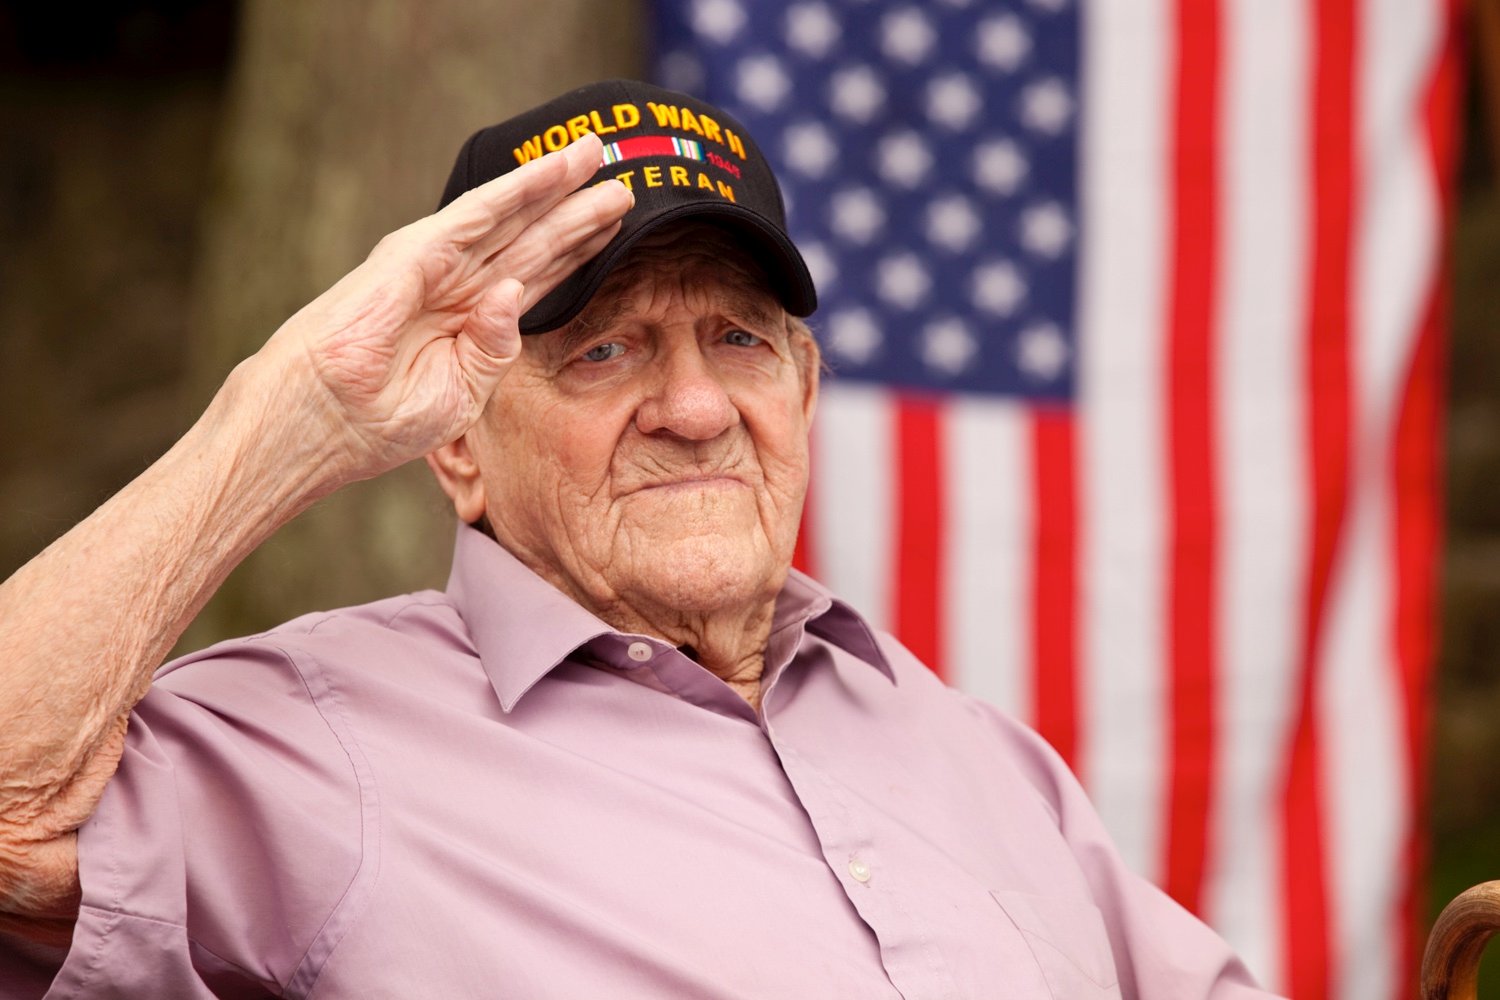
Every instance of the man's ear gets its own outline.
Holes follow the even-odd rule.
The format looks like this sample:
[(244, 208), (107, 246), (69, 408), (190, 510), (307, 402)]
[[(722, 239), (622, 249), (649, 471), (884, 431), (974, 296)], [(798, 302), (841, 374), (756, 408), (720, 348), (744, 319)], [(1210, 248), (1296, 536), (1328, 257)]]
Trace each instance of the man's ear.
[(474, 524), (486, 513), (486, 498), (480, 470), (470, 447), (469, 439), (466, 435), (450, 443), (442, 446), (426, 456), (426, 460), (444, 491), (452, 502), (458, 517), (465, 523)]
[(823, 364), (818, 344), (810, 328), (802, 321), (794, 317), (788, 317), (791, 347), (802, 381), (804, 393), (803, 407), (806, 420), (810, 425), (815, 413)]

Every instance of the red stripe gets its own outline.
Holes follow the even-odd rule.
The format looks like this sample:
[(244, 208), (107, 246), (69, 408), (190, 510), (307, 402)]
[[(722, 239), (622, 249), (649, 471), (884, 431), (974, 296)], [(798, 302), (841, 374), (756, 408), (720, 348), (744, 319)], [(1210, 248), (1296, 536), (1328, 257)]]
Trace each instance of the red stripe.
[(893, 620), (897, 637), (922, 661), (943, 677), (944, 669), (941, 614), (943, 591), (940, 557), (943, 534), (942, 502), (945, 464), (940, 437), (941, 404), (935, 400), (905, 395), (897, 397), (895, 423), (897, 464), (896, 535)]
[(1168, 373), (1170, 574), (1169, 589), (1170, 678), (1170, 746), (1164, 888), (1188, 909), (1198, 910), (1203, 886), (1214, 753), (1215, 704), (1214, 699), (1217, 543), (1217, 508), (1214, 470), (1214, 318), (1218, 279), (1218, 162), (1216, 118), (1220, 93), (1220, 29), (1218, 0), (1177, 0), (1177, 35), (1180, 47), (1174, 96), (1172, 277), (1169, 326), (1164, 369)]
[(1354, 92), (1357, 29), (1354, 0), (1323, 0), (1311, 5), (1314, 60), (1310, 129), (1312, 245), (1306, 351), (1308, 420), (1308, 480), (1311, 485), (1309, 570), (1303, 602), (1304, 622), (1298, 669), (1298, 706), (1288, 762), (1284, 803), (1282, 856), (1286, 919), (1284, 924), (1287, 984), (1298, 1000), (1321, 1000), (1330, 994), (1331, 918), (1326, 881), (1325, 830), (1321, 799), (1323, 781), (1317, 698), (1320, 647), (1326, 623), (1332, 570), (1347, 514), (1352, 416), (1350, 349), (1351, 244), (1357, 176), (1352, 133), (1356, 119)]
[(1403, 998), (1417, 994), (1421, 943), (1417, 932), (1425, 894), (1423, 875), (1427, 852), (1425, 825), (1416, 821), (1428, 799), (1428, 737), (1432, 707), (1430, 687), (1436, 644), (1437, 560), (1442, 548), (1442, 462), (1444, 378), (1442, 365), (1444, 332), (1448, 327), (1446, 275), (1449, 224), (1451, 217), (1460, 58), (1454, 28), (1457, 18), (1456, 0), (1436, 0), (1444, 22), (1442, 43), (1428, 89), (1425, 123), (1431, 165), (1443, 211), (1440, 247), (1423, 323), (1396, 426), (1393, 452), (1396, 580), (1395, 641), (1400, 682), (1406, 708), (1408, 768), (1412, 784), (1405, 814), (1409, 823), (1398, 882), (1399, 902), (1392, 930), (1400, 950), (1399, 975), (1392, 997)]
[(1032, 630), (1034, 655), (1034, 717), (1039, 731), (1076, 772), (1078, 759), (1078, 732), (1075, 594), (1077, 574), (1076, 532), (1075, 425), (1071, 412), (1058, 409), (1040, 409), (1033, 415), (1032, 428), (1035, 523), (1034, 529)]
[(678, 156), (671, 137), (653, 136), (641, 136), (620, 140), (613, 144), (617, 149), (618, 159), (622, 161), (630, 159), (652, 156)]

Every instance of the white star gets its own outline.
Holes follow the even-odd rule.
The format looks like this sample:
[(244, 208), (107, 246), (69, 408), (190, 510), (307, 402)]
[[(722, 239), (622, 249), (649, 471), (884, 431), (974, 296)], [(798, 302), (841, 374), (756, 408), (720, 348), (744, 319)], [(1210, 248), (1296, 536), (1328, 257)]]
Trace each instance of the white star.
[(1026, 249), (1037, 255), (1056, 259), (1066, 248), (1073, 237), (1073, 226), (1065, 210), (1058, 203), (1044, 203), (1029, 208), (1022, 213), (1020, 241)]
[(1029, 167), (1024, 155), (1017, 144), (1006, 138), (984, 142), (975, 147), (973, 158), (973, 178), (977, 186), (994, 194), (1001, 195), (1013, 194), (1027, 175)]
[(1015, 71), (1030, 52), (1032, 41), (1020, 19), (1010, 14), (985, 18), (978, 25), (975, 42), (977, 57), (982, 64), (1001, 71)]
[(998, 316), (1009, 316), (1026, 297), (1027, 289), (1024, 279), (1010, 261), (1000, 260), (986, 262), (975, 267), (971, 275), (970, 296), (972, 302), (977, 309)]
[(927, 87), (926, 113), (930, 119), (955, 130), (961, 130), (970, 124), (981, 109), (982, 99), (970, 77), (960, 73), (950, 73), (936, 78)]
[(928, 207), (926, 233), (927, 237), (932, 243), (956, 253), (965, 251), (970, 247), (981, 228), (981, 221), (971, 201), (961, 195), (951, 195), (932, 201)]
[(702, 64), (697, 57), (690, 52), (681, 50), (674, 50), (663, 55), (659, 62), (659, 70), (662, 84), (670, 89), (691, 92), (699, 90), (703, 83), (704, 77)]
[(933, 157), (920, 135), (911, 131), (905, 131), (882, 137), (877, 148), (878, 171), (887, 182), (914, 189), (925, 178), (933, 163)]
[(915, 308), (927, 295), (931, 286), (931, 277), (916, 256), (909, 253), (902, 253), (882, 259), (877, 266), (878, 295), (893, 305), (907, 309)]
[(782, 103), (791, 88), (791, 82), (779, 60), (770, 54), (743, 58), (737, 66), (736, 92), (740, 99), (764, 111), (773, 111)]
[(911, 65), (919, 64), (929, 55), (936, 41), (936, 33), (930, 22), (918, 8), (907, 7), (886, 14), (882, 20), (882, 32), (881, 49), (889, 58)]
[(1068, 363), (1070, 351), (1067, 343), (1058, 327), (1050, 323), (1043, 323), (1028, 327), (1020, 333), (1016, 342), (1017, 362), (1019, 368), (1023, 373), (1036, 379), (1049, 382), (1055, 380), (1063, 371)]
[(1024, 122), (1033, 129), (1051, 135), (1059, 134), (1067, 125), (1073, 114), (1074, 104), (1065, 84), (1060, 80), (1053, 78), (1032, 84), (1023, 91), (1021, 98), (1021, 116)]
[(829, 129), (816, 121), (790, 125), (783, 134), (785, 159), (789, 166), (805, 176), (816, 178), (822, 177), (838, 156), (839, 149)]
[(835, 259), (824, 244), (816, 241), (803, 243), (799, 241), (798, 248), (812, 278), (815, 287), (822, 293), (835, 282), (838, 276), (838, 269)]
[(873, 192), (866, 188), (853, 188), (840, 191), (833, 195), (830, 202), (832, 215), (831, 226), (835, 233), (850, 242), (862, 245), (868, 244), (885, 224), (886, 214), (880, 201)]
[(788, 44), (813, 58), (821, 58), (828, 53), (841, 34), (840, 24), (825, 3), (800, 3), (786, 11), (786, 33)]
[(931, 322), (923, 329), (921, 351), (923, 362), (932, 370), (951, 376), (959, 375), (969, 368), (978, 350), (978, 344), (965, 323), (955, 318), (949, 318)]
[(694, 0), (691, 15), (692, 27), (696, 33), (721, 45), (731, 41), (743, 27), (746, 19), (744, 11), (737, 0)]
[(864, 309), (849, 309), (833, 314), (828, 325), (828, 337), (830, 349), (839, 357), (858, 365), (868, 364), (877, 354), (883, 345), (883, 334), (870, 312)]
[(868, 123), (886, 101), (886, 92), (877, 74), (867, 66), (857, 66), (835, 72), (831, 80), (831, 105), (834, 112), (855, 122)]

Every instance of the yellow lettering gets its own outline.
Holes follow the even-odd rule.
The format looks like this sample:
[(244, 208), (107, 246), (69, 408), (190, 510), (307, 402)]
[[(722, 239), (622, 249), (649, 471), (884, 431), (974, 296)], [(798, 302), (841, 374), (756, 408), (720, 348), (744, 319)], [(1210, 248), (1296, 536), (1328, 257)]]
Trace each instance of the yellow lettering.
[(522, 165), (542, 155), (542, 140), (540, 136), (536, 136), (531, 139), (523, 141), (522, 146), (515, 148), (513, 151), (518, 163)]
[(579, 115), (567, 121), (566, 125), (571, 140), (575, 141), (583, 135), (591, 131), (589, 117), (586, 115)]
[(703, 135), (709, 140), (722, 144), (724, 140), (720, 131), (720, 125), (716, 120), (706, 115), (701, 115), (698, 119)]
[(697, 182), (697, 187), (714, 191), (714, 184), (705, 173), (699, 172)]
[(611, 125), (605, 125), (598, 110), (594, 110), (589, 112), (589, 117), (592, 129), (596, 133), (602, 135), (617, 131), (617, 126)]
[(732, 187), (723, 181), (717, 181), (717, 187), (718, 193), (733, 203), (735, 199)]
[(656, 120), (657, 126), (663, 128), (669, 125), (674, 128), (681, 128), (681, 121), (678, 107), (671, 105), (663, 105), (648, 101), (648, 106)]
[(747, 156), (745, 147), (741, 139), (731, 130), (725, 128), (726, 141), (730, 150), (743, 159)]
[(697, 117), (690, 109), (681, 108), (681, 117), (682, 127), (684, 131), (690, 131), (702, 135), (704, 134), (702, 126), (700, 125)]
[(628, 190), (633, 190), (632, 178), (635, 171), (631, 170), (615, 175), (615, 179), (619, 180), (626, 186)]
[(652, 188), (662, 186), (661, 173), (661, 167), (653, 165), (649, 165), (642, 168), (643, 178), (647, 186)]
[(634, 104), (617, 104), (612, 106), (612, 111), (617, 127), (621, 129), (626, 129), (634, 127), (640, 123), (640, 111)]
[(690, 186), (687, 168), (679, 165), (673, 165), (669, 167), (670, 182), (674, 186)]
[(548, 128), (543, 135), (543, 141), (548, 151), (556, 151), (566, 146), (569, 141), (567, 128), (562, 125), (555, 125)]

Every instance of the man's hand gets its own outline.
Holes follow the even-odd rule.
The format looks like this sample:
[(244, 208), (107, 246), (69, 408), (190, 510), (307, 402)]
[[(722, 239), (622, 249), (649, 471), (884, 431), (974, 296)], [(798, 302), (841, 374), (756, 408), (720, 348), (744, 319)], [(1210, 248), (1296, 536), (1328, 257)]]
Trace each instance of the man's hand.
[(376, 475), (459, 437), (473, 425), (520, 346), (519, 315), (611, 240), (634, 197), (614, 180), (577, 191), (599, 167), (602, 144), (590, 134), (571, 145), (464, 194), (441, 211), (388, 235), (359, 267), (294, 316), (275, 335), (254, 362), (274, 368), (276, 380), (311, 376), (301, 390), (313, 408), (313, 425), (302, 430), (322, 434), (330, 447), (328, 472), (344, 481)]
[(361, 266), (289, 320), (255, 356), (238, 366), (195, 426), (147, 471), (0, 586), (0, 930), (60, 943), (68, 940), (80, 900), (74, 831), (93, 812), (121, 756), (129, 711), (145, 694), (155, 667), (234, 566), (297, 512), (348, 481), (373, 476), (457, 438), (475, 422), (520, 346), (517, 322), (523, 311), (611, 239), (633, 199), (617, 181), (577, 190), (598, 169), (600, 140), (589, 136), (468, 193), (442, 211), (387, 236)]

